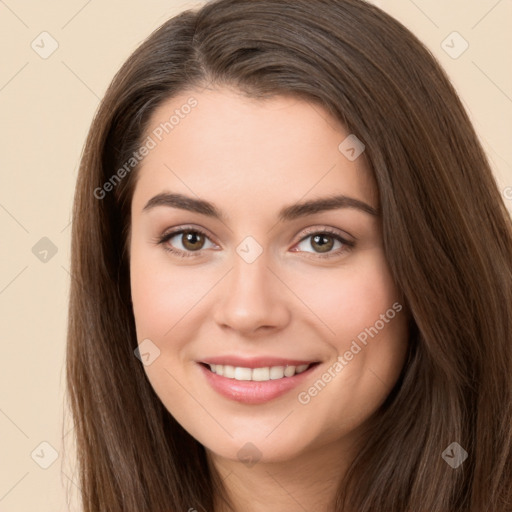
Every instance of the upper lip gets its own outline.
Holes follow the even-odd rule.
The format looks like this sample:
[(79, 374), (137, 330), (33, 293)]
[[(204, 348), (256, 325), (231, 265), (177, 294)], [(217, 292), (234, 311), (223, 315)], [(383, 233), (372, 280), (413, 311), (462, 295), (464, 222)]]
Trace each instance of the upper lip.
[(263, 356), (251, 358), (246, 358), (233, 355), (210, 357), (199, 362), (218, 365), (230, 365), (235, 367), (254, 368), (278, 366), (297, 366), (319, 362), (314, 360), (301, 360), (284, 358), (280, 358), (268, 356)]

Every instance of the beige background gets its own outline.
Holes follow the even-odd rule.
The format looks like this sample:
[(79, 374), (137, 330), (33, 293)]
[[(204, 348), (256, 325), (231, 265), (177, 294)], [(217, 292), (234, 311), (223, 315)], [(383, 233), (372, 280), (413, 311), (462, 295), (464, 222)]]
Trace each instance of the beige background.
[[(144, 38), (176, 12), (201, 3), (175, 0), (153, 0), (146, 2), (111, 0), (56, 0), (43, 2), (15, 0), (0, 0), (1, 65), (0, 70), (0, 106), (2, 114), (1, 153), (0, 225), (2, 230), (0, 279), (1, 335), (0, 386), (0, 508), (2, 512), (79, 510), (77, 506), (68, 507), (65, 496), (68, 488), (74, 504), (77, 491), (70, 418), (64, 415), (64, 363), (69, 271), (70, 214), (80, 152), (95, 109), (114, 73)], [(376, 0), (375, 3), (404, 23), (427, 45), (449, 73), (467, 108), (487, 152), (508, 207), (512, 210), (512, 34), (509, 27), (512, 19), (512, 2), (508, 0)], [(44, 60), (38, 53), (51, 50), (52, 38), (58, 43), (58, 49)], [(470, 45), (457, 59), (448, 55), (442, 45), (454, 55), (463, 49), (464, 42), (455, 31)], [(51, 36), (38, 36), (46, 30)]]

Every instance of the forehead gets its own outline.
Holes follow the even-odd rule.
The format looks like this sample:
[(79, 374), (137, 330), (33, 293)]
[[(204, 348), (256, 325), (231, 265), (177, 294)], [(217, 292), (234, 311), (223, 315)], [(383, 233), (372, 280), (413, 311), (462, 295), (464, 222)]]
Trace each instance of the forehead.
[(343, 151), (350, 133), (322, 107), (316, 103), (290, 96), (277, 96), (266, 99), (249, 98), (232, 89), (213, 89), (182, 93), (166, 101), (152, 115), (144, 138), (152, 141), (150, 150), (141, 163), (133, 201), (142, 210), (142, 201), (162, 191), (177, 191), (235, 204), (243, 203), (255, 209), (268, 208), (272, 201), (281, 204), (308, 196), (332, 194), (346, 194), (378, 207), (378, 198), (376, 186), (363, 153), (353, 161)]

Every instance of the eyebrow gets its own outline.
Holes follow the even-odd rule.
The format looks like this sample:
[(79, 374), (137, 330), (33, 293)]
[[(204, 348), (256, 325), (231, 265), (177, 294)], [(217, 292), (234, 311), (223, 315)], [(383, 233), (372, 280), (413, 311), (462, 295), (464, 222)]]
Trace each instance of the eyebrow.
[[(279, 213), (278, 217), (281, 222), (288, 221), (329, 210), (345, 208), (349, 208), (358, 210), (373, 216), (379, 216), (378, 210), (360, 200), (344, 195), (335, 195), (333, 196), (316, 199), (294, 204), (283, 208)], [(221, 211), (217, 209), (215, 205), (205, 200), (193, 198), (182, 194), (164, 192), (152, 197), (143, 208), (143, 212), (148, 211), (158, 206), (162, 206), (181, 209), (205, 215), (223, 221), (227, 220)]]

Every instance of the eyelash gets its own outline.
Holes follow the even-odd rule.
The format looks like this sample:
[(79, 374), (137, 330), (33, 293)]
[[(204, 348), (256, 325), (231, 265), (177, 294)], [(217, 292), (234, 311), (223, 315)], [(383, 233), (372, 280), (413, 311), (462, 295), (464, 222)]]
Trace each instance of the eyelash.
[[(302, 238), (295, 245), (299, 244), (306, 239), (314, 235), (320, 235), (325, 234), (329, 235), (344, 245), (344, 247), (336, 251), (323, 254), (318, 253), (314, 256), (306, 256), (309, 258), (315, 258), (326, 259), (340, 255), (340, 253), (352, 250), (355, 246), (355, 242), (347, 240), (341, 236), (335, 231), (327, 227), (320, 230), (313, 228), (307, 229)], [(190, 251), (186, 252), (178, 249), (175, 249), (165, 243), (177, 235), (187, 232), (198, 234), (200, 234), (209, 239), (210, 237), (202, 229), (189, 227), (191, 228), (184, 227), (164, 234), (156, 240), (156, 244), (161, 244), (165, 250), (180, 258), (197, 257), (202, 250), (192, 252)], [(306, 252), (304, 251), (295, 251), (298, 252)]]

